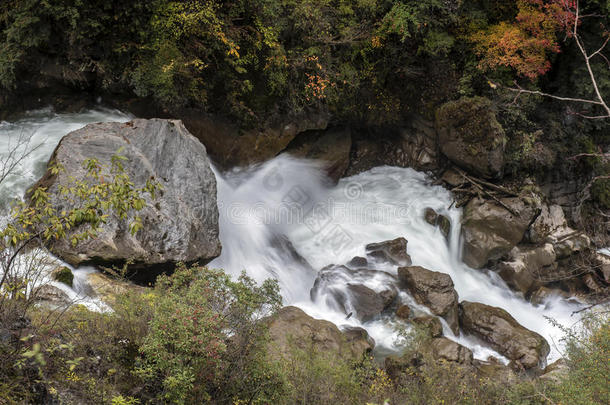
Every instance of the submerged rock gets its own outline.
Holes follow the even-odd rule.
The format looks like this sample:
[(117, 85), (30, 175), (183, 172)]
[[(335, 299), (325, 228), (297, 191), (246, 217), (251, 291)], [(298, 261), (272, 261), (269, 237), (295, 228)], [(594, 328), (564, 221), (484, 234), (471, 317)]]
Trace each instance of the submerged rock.
[(445, 216), (437, 213), (436, 211), (431, 208), (426, 208), (424, 212), (424, 219), (430, 224), (434, 226), (438, 226), (445, 238), (449, 237), (451, 227), (451, 223), (449, 219)]
[(448, 159), (457, 165), (474, 174), (486, 178), (497, 178), (502, 175), (504, 164), (504, 148), (506, 140), (503, 128), (498, 122), (490, 101), (480, 97), (465, 98), (447, 103), (440, 107), (436, 114), (436, 127), (441, 151)]
[(402, 237), (391, 240), (377, 243), (373, 243), (366, 245), (366, 251), (367, 255), (377, 260), (400, 266), (407, 266), (411, 265), (411, 259), (407, 252), (407, 240)]
[(348, 316), (354, 316), (361, 321), (366, 322), (379, 315), (392, 304), (398, 293), (395, 284), (395, 278), (390, 274), (380, 271), (363, 269), (353, 270), (343, 266), (328, 266), (320, 271), (311, 290), (311, 297), (313, 301), (324, 300), (325, 304), (344, 312)]
[(416, 266), (411, 267), (400, 267), (398, 270), (398, 277), (401, 282), (410, 292), (413, 297), (417, 302), (430, 308), (431, 312), (436, 315), (442, 316), (448, 323), (453, 332), (459, 334), (458, 311), (458, 295), (454, 288), (454, 284), (449, 275), (443, 273), (431, 271), (422, 267)]
[(298, 308), (289, 306), (280, 309), (276, 315), (269, 319), (269, 331), (270, 341), (269, 346), (272, 356), (288, 358), (292, 355), (293, 347), (303, 350), (312, 349), (321, 352), (328, 352), (336, 355), (359, 359), (366, 353), (372, 350), (374, 345), (366, 332), (362, 328), (348, 330), (346, 334), (342, 332), (333, 323), (323, 320), (314, 319)]
[(83, 167), (85, 159), (96, 158), (102, 165), (109, 166), (111, 158), (120, 148), (125, 159), (124, 165), (126, 173), (136, 186), (142, 186), (149, 178), (158, 181), (163, 188), (153, 202), (147, 197), (147, 206), (138, 214), (142, 220), (143, 228), (133, 236), (129, 231), (127, 222), (111, 215), (94, 238), (83, 242), (76, 247), (66, 241), (57, 241), (51, 244), (50, 249), (72, 265), (88, 262), (114, 263), (129, 260), (145, 265), (156, 265), (179, 262), (208, 261), (220, 254), (221, 246), (218, 234), (218, 211), (216, 199), (216, 181), (205, 147), (187, 131), (180, 121), (155, 119), (149, 120), (137, 120), (126, 123), (102, 123), (92, 124), (64, 136), (50, 160), (60, 165), (66, 170), (56, 175), (46, 174), (37, 185), (47, 187), (53, 204), (58, 209), (68, 208), (59, 196), (59, 187), (68, 185), (71, 176), (84, 180), (86, 171)]
[(463, 259), (466, 264), (474, 268), (482, 268), (491, 260), (499, 259), (513, 249), (523, 238), (525, 233), (537, 212), (535, 207), (526, 203), (522, 198), (504, 198), (499, 200), (518, 215), (512, 213), (494, 201), (484, 200), (477, 198), (470, 201), (465, 208), (462, 224), (462, 236), (464, 241), (463, 254)]
[(502, 309), (479, 303), (464, 301), (460, 303), (460, 324), (464, 332), (475, 336), (490, 344), (493, 348), (506, 357), (526, 369), (543, 366), (550, 351), (550, 347), (544, 338), (537, 333), (527, 329), (518, 323), (509, 313)]

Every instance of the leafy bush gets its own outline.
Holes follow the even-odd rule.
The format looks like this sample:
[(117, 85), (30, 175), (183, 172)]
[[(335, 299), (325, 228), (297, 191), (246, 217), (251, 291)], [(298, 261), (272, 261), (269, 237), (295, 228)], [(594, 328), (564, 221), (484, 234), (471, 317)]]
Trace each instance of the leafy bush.
[(261, 373), (265, 373), (258, 361), (257, 351), (261, 350), (264, 339), (264, 323), (259, 321), (277, 309), (281, 302), (277, 282), (267, 281), (260, 286), (244, 274), (236, 282), (221, 271), (196, 266), (189, 268), (180, 265), (172, 276), (159, 276), (155, 289), (155, 302), (149, 331), (139, 349), (143, 357), (137, 363), (136, 374), (148, 382), (152, 390), (158, 390), (158, 398), (173, 403), (199, 403), (210, 400), (219, 393), (235, 392), (236, 396), (247, 392), (254, 398), (266, 394), (264, 387), (260, 392), (247, 384), (258, 382)]

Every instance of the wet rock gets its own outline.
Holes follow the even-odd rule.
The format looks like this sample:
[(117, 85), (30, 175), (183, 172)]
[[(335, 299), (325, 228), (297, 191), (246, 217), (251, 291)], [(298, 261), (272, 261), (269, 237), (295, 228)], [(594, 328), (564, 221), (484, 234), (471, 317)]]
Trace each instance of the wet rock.
[(424, 212), (424, 218), (428, 223), (432, 225), (436, 225), (436, 220), (437, 222), (438, 215), (434, 209), (430, 208), (426, 208)]
[(448, 238), (450, 231), (451, 224), (450, 220), (446, 216), (439, 214), (431, 208), (426, 208), (424, 212), (424, 219), (430, 224), (434, 226), (438, 226), (445, 238)]
[(345, 337), (347, 345), (353, 344), (356, 347), (360, 346), (363, 352), (367, 352), (371, 350), (370, 348), (375, 348), (375, 341), (368, 333), (364, 328), (352, 326), (342, 326), (340, 330), (341, 330)]
[(520, 215), (515, 215), (493, 201), (477, 198), (472, 200), (466, 205), (462, 222), (462, 235), (464, 242), (463, 259), (466, 264), (474, 268), (482, 268), (491, 260), (499, 259), (513, 249), (523, 238), (525, 233), (537, 212), (536, 207), (519, 198), (504, 198), (500, 200), (514, 212)]
[(281, 122), (268, 125), (263, 129), (250, 129), (244, 130), (233, 123), (221, 119), (217, 116), (211, 116), (201, 111), (185, 109), (176, 112), (175, 116), (180, 117), (189, 131), (205, 145), (215, 162), (223, 167), (246, 166), (251, 164), (265, 161), (279, 155), (294, 140), (297, 135), (309, 130), (323, 130), (327, 128), (329, 118), (327, 114), (303, 114), (282, 118)]
[(56, 281), (63, 283), (71, 287), (73, 286), (73, 282), (74, 276), (72, 272), (69, 267), (63, 266), (59, 266), (51, 272), (51, 277)]
[(363, 269), (353, 270), (343, 266), (328, 266), (319, 272), (310, 293), (313, 301), (324, 300), (325, 304), (344, 312), (348, 316), (353, 316), (364, 322), (368, 321), (379, 315), (392, 304), (397, 295), (396, 280), (392, 275), (381, 271)]
[(449, 339), (442, 337), (434, 338), (431, 343), (432, 347), (432, 354), (435, 359), (440, 360), (444, 360), (454, 362), (461, 364), (472, 364), (473, 360), (473, 354), (471, 350)]
[(433, 316), (420, 316), (422, 317), (417, 317), (413, 319), (413, 323), (420, 325), (429, 330), (431, 337), (438, 337), (442, 336), (443, 332), (441, 321), (437, 317)]
[(502, 175), (504, 163), (504, 148), (506, 140), (504, 131), (498, 122), (490, 101), (482, 97), (464, 98), (444, 104), (436, 112), (436, 126), (440, 148), (443, 154), (452, 162), (475, 175), (487, 178), (498, 178)]
[(571, 298), (570, 294), (563, 291), (563, 290), (545, 287), (544, 286), (537, 289), (532, 293), (530, 295), (529, 300), (532, 304), (537, 305), (541, 305), (553, 296), (560, 297), (567, 300)]
[(310, 131), (302, 133), (295, 138), (288, 146), (285, 151), (295, 156), (318, 160), (324, 162), (326, 171), (329, 177), (336, 182), (343, 176), (349, 164), (351, 145), (352, 145), (351, 134), (348, 129), (334, 129), (325, 131)]
[(542, 336), (521, 326), (510, 314), (503, 309), (473, 302), (463, 301), (460, 305), (460, 324), (464, 332), (475, 336), (490, 344), (497, 351), (520, 366), (526, 369), (543, 366), (550, 349), (549, 345)]
[(368, 260), (363, 257), (357, 256), (353, 258), (346, 265), (352, 268), (365, 268), (368, 264)]
[(405, 320), (408, 319), (411, 312), (409, 306), (403, 304), (398, 307), (396, 311), (396, 316), (401, 319)]
[(449, 275), (443, 273), (431, 271), (418, 266), (400, 267), (398, 270), (398, 277), (400, 281), (410, 292), (413, 297), (417, 302), (430, 308), (431, 312), (436, 315), (442, 316), (448, 323), (453, 332), (459, 334), (458, 313), (458, 295), (454, 288), (454, 285)]
[(500, 262), (497, 266), (498, 273), (507, 284), (512, 288), (525, 294), (540, 285), (548, 274), (553, 272), (557, 267), (555, 251), (552, 244), (548, 243), (543, 246), (535, 248), (516, 247), (511, 250), (507, 261)]
[(269, 319), (269, 334), (270, 338), (269, 349), (270, 353), (277, 358), (281, 357), (290, 358), (294, 346), (303, 350), (313, 349), (319, 352), (358, 359), (374, 348), (365, 330), (351, 331), (346, 334), (341, 332), (333, 323), (323, 320), (314, 319), (298, 308), (289, 306), (280, 309), (276, 315)]
[(393, 240), (370, 244), (366, 245), (366, 252), (368, 256), (380, 261), (384, 261), (399, 266), (409, 266), (411, 263), (411, 259), (407, 252), (407, 240), (401, 237)]
[(73, 265), (91, 261), (109, 263), (121, 262), (129, 259), (144, 266), (171, 264), (176, 262), (209, 261), (220, 254), (221, 247), (218, 235), (218, 213), (216, 197), (216, 181), (205, 147), (187, 131), (180, 121), (155, 119), (149, 120), (137, 120), (127, 123), (102, 123), (92, 124), (64, 136), (51, 159), (66, 170), (56, 175), (47, 174), (39, 181), (38, 185), (47, 187), (54, 207), (58, 209), (66, 209), (65, 203), (59, 196), (59, 187), (68, 185), (70, 176), (85, 178), (84, 160), (95, 157), (102, 165), (109, 166), (111, 158), (121, 147), (123, 156), (127, 158), (124, 163), (126, 173), (136, 186), (142, 186), (151, 178), (159, 181), (163, 189), (154, 201), (148, 200), (147, 206), (138, 213), (143, 225), (142, 229), (133, 236), (129, 231), (128, 222), (111, 215), (97, 233), (96, 237), (75, 246), (65, 240), (54, 242), (50, 247), (52, 251)]

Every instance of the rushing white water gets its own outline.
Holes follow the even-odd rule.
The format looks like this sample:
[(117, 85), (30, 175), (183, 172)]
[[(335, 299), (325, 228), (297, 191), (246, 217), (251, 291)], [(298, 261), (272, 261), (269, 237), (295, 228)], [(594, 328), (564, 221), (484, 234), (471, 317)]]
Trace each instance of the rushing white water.
[(13, 174), (9, 176), (0, 183), (0, 207), (6, 207), (10, 201), (23, 195), (28, 187), (41, 177), (45, 170), (47, 162), (55, 148), (63, 136), (90, 123), (110, 121), (125, 122), (129, 120), (130, 116), (115, 110), (100, 108), (79, 113), (67, 114), (56, 114), (49, 108), (27, 112), (23, 118), (13, 122), (0, 121), (0, 177), (3, 169), (8, 169), (8, 164), (15, 163)]
[[(361, 325), (354, 317), (346, 319), (345, 313), (325, 304), (324, 300), (311, 301), (309, 294), (315, 276), (272, 241), (283, 235), (288, 237), (298, 252), (317, 270), (331, 264), (345, 264), (355, 256), (365, 256), (365, 245), (401, 237), (408, 239), (408, 251), (414, 264), (451, 275), (461, 300), (475, 301), (504, 308), (524, 326), (543, 335), (553, 348), (549, 359), (556, 359), (560, 354), (556, 345), (562, 332), (550, 324), (546, 316), (568, 326), (577, 321), (570, 315), (579, 306), (554, 297), (540, 306), (534, 306), (512, 291), (495, 274), (469, 268), (460, 259), (461, 247), (459, 243), (461, 210), (452, 207), (451, 193), (439, 186), (435, 186), (427, 175), (408, 168), (378, 167), (353, 177), (342, 179), (336, 187), (328, 187), (319, 164), (282, 155), (269, 162), (241, 172), (233, 172), (225, 176), (218, 174), (218, 199), (221, 206), (221, 238), (224, 253), (211, 264), (236, 274), (244, 269), (259, 281), (271, 276), (279, 280), (285, 303), (298, 306), (314, 317), (327, 319), (339, 325), (363, 326), (382, 348), (393, 350), (396, 337), (394, 321), (382, 318)], [(424, 221), (424, 210), (429, 207), (449, 218), (452, 225), (449, 243), (438, 229)], [(445, 334), (473, 349), (477, 358), (485, 358), (493, 352), (466, 335), (455, 339), (445, 324)], [(397, 268), (384, 263), (374, 263), (373, 268), (395, 274)], [(383, 288), (382, 281), (374, 278), (364, 282), (375, 291)], [(405, 298), (409, 305), (425, 313), (429, 310), (415, 304), (411, 298)]]
[[(344, 264), (355, 256), (365, 256), (365, 244), (403, 237), (408, 240), (408, 251), (414, 264), (451, 275), (461, 300), (477, 301), (507, 309), (522, 325), (543, 335), (552, 346), (551, 359), (559, 357), (556, 344), (562, 332), (550, 324), (545, 317), (550, 317), (567, 326), (577, 321), (570, 315), (577, 305), (557, 298), (552, 298), (540, 306), (535, 307), (508, 289), (496, 275), (469, 268), (461, 262), (459, 240), (461, 210), (452, 207), (451, 193), (439, 186), (434, 186), (428, 176), (408, 168), (378, 167), (362, 174), (341, 180), (337, 186), (330, 186), (319, 162), (303, 160), (283, 155), (263, 164), (224, 173), (217, 172), (222, 255), (209, 264), (237, 275), (244, 271), (259, 282), (271, 276), (279, 281), (285, 304), (297, 305), (314, 317), (327, 319), (338, 325), (363, 326), (376, 341), (381, 351), (395, 350), (397, 321), (388, 316), (362, 324), (354, 317), (347, 319), (345, 314), (322, 299), (311, 300), (310, 293), (319, 269), (331, 264)], [(0, 207), (6, 207), (11, 199), (18, 197), (41, 175), (52, 152), (62, 136), (91, 122), (104, 121), (127, 121), (130, 117), (117, 111), (98, 109), (77, 114), (55, 114), (50, 110), (34, 111), (15, 123), (0, 122), (0, 161), (6, 160), (15, 143), (27, 136), (30, 142), (20, 148), (36, 148), (18, 165), (17, 173), (0, 184)], [(448, 242), (438, 229), (424, 221), (423, 213), (429, 207), (448, 217), (452, 225)], [(446, 335), (473, 349), (477, 358), (498, 355), (475, 340), (465, 336), (455, 338), (443, 320)], [(94, 268), (75, 269), (75, 288), (69, 292), (72, 296), (84, 298), (87, 294), (86, 275)], [(365, 277), (360, 281), (375, 291), (382, 290), (387, 282), (385, 277)], [(428, 309), (416, 303), (403, 291), (399, 298), (417, 311), (429, 313)], [(368, 267), (396, 274), (396, 266), (373, 262)]]
[[(21, 198), (30, 186), (43, 175), (48, 161), (57, 145), (63, 136), (90, 123), (109, 121), (127, 122), (132, 117), (119, 111), (102, 108), (71, 114), (56, 114), (49, 108), (28, 112), (20, 119), (13, 122), (0, 121), (0, 226), (6, 222), (11, 201)], [(87, 294), (87, 274), (96, 271), (92, 266), (76, 270), (46, 252), (37, 249), (21, 256), (13, 270), (31, 280), (33, 287), (49, 284), (63, 291), (72, 302), (84, 305), (93, 310), (103, 311), (109, 309), (102, 301)], [(74, 275), (73, 288), (50, 279), (49, 272), (59, 265), (65, 265), (71, 268)], [(43, 272), (33, 271), (42, 268)]]

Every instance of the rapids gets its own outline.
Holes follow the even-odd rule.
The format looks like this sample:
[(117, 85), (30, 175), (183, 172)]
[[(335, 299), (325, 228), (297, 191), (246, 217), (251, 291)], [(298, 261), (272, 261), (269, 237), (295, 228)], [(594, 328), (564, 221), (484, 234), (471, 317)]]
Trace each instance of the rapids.
[[(320, 162), (297, 159), (287, 155), (281, 155), (260, 165), (223, 172), (216, 169), (222, 254), (209, 264), (236, 276), (245, 271), (258, 282), (270, 277), (278, 279), (285, 305), (296, 305), (312, 316), (329, 320), (338, 325), (363, 326), (375, 340), (380, 354), (397, 350), (396, 321), (387, 316), (362, 324), (354, 317), (347, 319), (344, 313), (328, 305), (323, 296), (312, 302), (310, 294), (318, 270), (330, 264), (344, 264), (355, 256), (364, 256), (365, 244), (403, 237), (408, 240), (408, 251), (414, 264), (451, 275), (460, 300), (477, 301), (505, 309), (524, 326), (541, 334), (548, 340), (551, 347), (550, 361), (560, 357), (561, 330), (550, 323), (548, 317), (568, 327), (578, 320), (570, 313), (579, 308), (578, 304), (553, 297), (542, 305), (534, 306), (512, 291), (492, 272), (471, 269), (460, 261), (460, 226), (461, 210), (453, 207), (450, 192), (434, 183), (428, 175), (409, 168), (377, 167), (358, 175), (343, 179), (336, 185), (329, 184)], [(23, 160), (17, 163), (17, 174), (8, 177), (0, 185), (0, 209), (6, 209), (12, 199), (21, 197), (27, 188), (42, 175), (47, 162), (57, 144), (64, 135), (89, 123), (103, 121), (127, 121), (131, 117), (118, 111), (99, 108), (75, 114), (55, 114), (49, 109), (31, 111), (18, 121), (0, 123), (0, 161), (11, 159), (10, 151), (21, 142), (17, 150), (32, 150)], [(437, 228), (427, 223), (423, 217), (424, 210), (429, 207), (448, 217), (452, 225), (448, 242)], [(445, 335), (473, 349), (476, 358), (484, 359), (491, 354), (501, 357), (475, 340), (463, 335), (456, 338), (444, 323)], [(69, 294), (87, 300), (86, 274), (94, 269), (84, 268), (75, 270), (75, 288)], [(362, 281), (371, 288), (378, 291), (386, 280), (382, 277)], [(381, 263), (372, 263), (370, 267), (396, 275), (397, 268)], [(429, 312), (426, 308), (416, 305), (406, 293), (401, 293), (401, 299), (424, 312)], [(106, 310), (100, 302), (89, 300), (90, 306)]]

